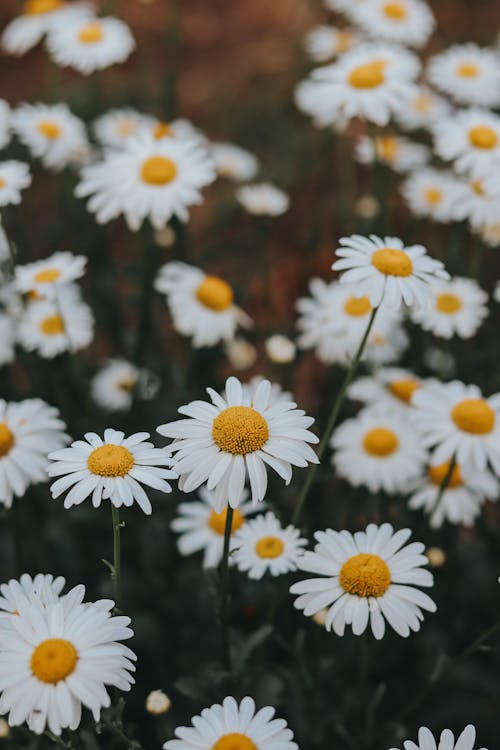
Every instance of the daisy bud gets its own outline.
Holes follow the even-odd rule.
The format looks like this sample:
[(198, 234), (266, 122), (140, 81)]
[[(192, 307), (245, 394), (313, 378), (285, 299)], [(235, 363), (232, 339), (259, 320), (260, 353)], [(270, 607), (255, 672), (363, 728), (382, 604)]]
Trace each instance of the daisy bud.
[(146, 700), (146, 709), (148, 713), (155, 715), (160, 715), (168, 712), (171, 706), (171, 699), (161, 690), (154, 690), (149, 693)]

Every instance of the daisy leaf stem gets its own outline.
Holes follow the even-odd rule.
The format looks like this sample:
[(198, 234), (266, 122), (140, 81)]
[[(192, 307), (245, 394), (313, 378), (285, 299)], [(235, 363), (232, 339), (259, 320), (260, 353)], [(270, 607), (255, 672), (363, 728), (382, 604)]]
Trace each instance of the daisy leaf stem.
[(120, 525), (119, 511), (112, 502), (111, 504), (112, 512), (113, 538), (113, 567), (111, 572), (111, 576), (114, 586), (114, 592), (115, 610), (119, 611), (121, 603), (121, 564)]
[(232, 664), (229, 639), (229, 620), (228, 616), (229, 592), (229, 550), (233, 519), (233, 509), (228, 505), (224, 533), (223, 554), (221, 562), (220, 575), (220, 612), (221, 634), (222, 660), (228, 671), (232, 671)]

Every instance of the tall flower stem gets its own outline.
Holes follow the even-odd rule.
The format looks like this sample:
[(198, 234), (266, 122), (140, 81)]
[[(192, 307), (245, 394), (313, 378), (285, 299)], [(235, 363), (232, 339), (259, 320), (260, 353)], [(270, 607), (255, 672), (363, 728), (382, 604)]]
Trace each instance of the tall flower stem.
[(232, 530), (233, 514), (233, 509), (229, 505), (227, 510), (224, 534), (223, 555), (220, 570), (220, 612), (221, 632), (222, 660), (228, 671), (232, 671), (232, 664), (229, 637), (229, 619), (228, 615), (229, 593), (229, 555), (230, 539)]
[[(378, 307), (374, 307), (372, 311), (367, 327), (357, 351), (347, 371), (337, 396), (334, 402), (322, 437), (318, 447), (317, 454), (319, 460), (321, 460), (329, 441), (331, 434), (336, 423), (348, 388), (352, 381), (357, 370), (370, 333), (373, 326)], [(317, 472), (319, 464), (311, 464), (309, 468), (301, 491), (297, 499), (292, 518), (292, 524), (296, 525), (300, 516), (302, 509)]]
[(113, 536), (113, 561), (112, 578), (114, 586), (114, 593), (115, 609), (119, 611), (121, 603), (121, 556), (120, 533), (120, 529), (121, 525), (119, 515), (119, 510), (111, 502), (112, 514)]

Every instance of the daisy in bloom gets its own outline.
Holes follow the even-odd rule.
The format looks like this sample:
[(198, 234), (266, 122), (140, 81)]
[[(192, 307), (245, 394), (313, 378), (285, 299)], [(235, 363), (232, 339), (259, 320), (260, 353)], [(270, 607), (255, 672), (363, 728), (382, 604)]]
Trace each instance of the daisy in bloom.
[(267, 572), (275, 577), (296, 570), (298, 560), (303, 553), (303, 549), (307, 544), (307, 540), (300, 537), (300, 531), (293, 526), (282, 527), (279, 521), (272, 512), (260, 515), (249, 521), (237, 531), (234, 537), (234, 551), (231, 557), (239, 570), (247, 573), (250, 579), (260, 580)]
[(11, 363), (15, 357), (16, 326), (10, 315), (6, 314), (0, 313), (0, 366)]
[(306, 36), (305, 41), (305, 45), (307, 52), (312, 60), (319, 63), (329, 61), (337, 56), (349, 51), (357, 45), (360, 40), (359, 36), (353, 29), (347, 28), (337, 28), (333, 26), (321, 25), (312, 29)]
[[(404, 750), (473, 750), (475, 745), (476, 733), (475, 726), (468, 724), (456, 740), (451, 730), (446, 729), (441, 732), (438, 744), (430, 730), (424, 726), (420, 728), (418, 734), (418, 745), (410, 740), (406, 740), (403, 744)], [(485, 748), (480, 749), (485, 750)]]
[(431, 282), (438, 278), (448, 279), (449, 275), (445, 270), (442, 262), (430, 258), (422, 245), (414, 245), (406, 247), (400, 239), (392, 237), (381, 238), (374, 235), (367, 237), (354, 235), (340, 239), (341, 247), (336, 250), (339, 259), (332, 266), (333, 270), (343, 271), (339, 282), (349, 284), (356, 284), (359, 295), (366, 294), (373, 306), (378, 306), (382, 300), (390, 307), (397, 309), (403, 304), (418, 307), (425, 305), (432, 295)]
[(457, 205), (464, 193), (464, 188), (460, 179), (450, 171), (439, 170), (432, 167), (425, 167), (417, 170), (408, 176), (401, 186), (401, 191), (410, 210), (415, 216), (429, 218), (436, 222), (443, 223), (449, 223), (457, 218), (458, 212)]
[(464, 339), (473, 337), (489, 313), (487, 305), (488, 297), (475, 280), (470, 278), (455, 277), (448, 281), (433, 283), (433, 299), (429, 306), (410, 312), (411, 319), (425, 330), (430, 331), (436, 336), (449, 339), (456, 335)]
[(34, 595), (41, 598), (43, 604), (58, 600), (65, 583), (65, 579), (61, 576), (54, 578), (53, 574), (38, 574), (33, 578), (28, 574), (24, 573), (19, 580), (12, 579), (7, 583), (0, 584), (0, 616), (5, 616), (5, 614), (15, 614), (18, 609), (18, 601), (20, 597), (29, 599)]
[(335, 452), (332, 461), (338, 476), (344, 478), (353, 486), (365, 485), (373, 493), (383, 490), (388, 493), (393, 494), (400, 492), (406, 487), (409, 479), (417, 477), (422, 471), (427, 455), (426, 451), (420, 444), (419, 436), (412, 430), (407, 418), (401, 413), (388, 411), (386, 406), (381, 405), (368, 409), (364, 409), (355, 418), (347, 420), (334, 430), (330, 443)]
[(233, 339), (239, 326), (247, 328), (253, 323), (242, 309), (234, 305), (234, 295), (232, 287), (220, 277), (206, 274), (200, 269), (177, 261), (173, 261), (161, 267), (155, 282), (156, 290), (166, 295), (167, 302), (174, 322), (175, 329), (184, 336), (192, 337), (193, 347), (215, 346), (220, 341), (229, 341)]
[(375, 38), (421, 48), (426, 43), (435, 26), (435, 20), (429, 5), (421, 0), (370, 0), (370, 2), (361, 2), (355, 5), (352, 12), (352, 17), (355, 22), (364, 33)]
[[(381, 333), (380, 329), (376, 323), (369, 335), (362, 359), (368, 363), (376, 366), (389, 364), (397, 362), (403, 353), (408, 348), (409, 342), (409, 338), (403, 326), (398, 322), (393, 322), (386, 333)], [(348, 354), (347, 365), (351, 362), (355, 352), (351, 349)]]
[(296, 348), (294, 343), (286, 336), (278, 334), (274, 334), (265, 341), (265, 351), (270, 360), (279, 364), (287, 364), (293, 361), (296, 355)]
[(232, 143), (213, 143), (210, 148), (210, 152), (215, 163), (215, 168), (218, 175), (229, 179), (235, 182), (241, 182), (254, 179), (258, 171), (259, 163), (255, 156), (246, 150)]
[(412, 398), (413, 407), (412, 418), (421, 435), (423, 445), (434, 449), (431, 459), (432, 466), (438, 465), (450, 459), (454, 454), (459, 464), (470, 465), (477, 470), (485, 470), (488, 461), (496, 474), (500, 474), (500, 393), (485, 399), (476, 385), (468, 385), (456, 380), (448, 383), (433, 382), (429, 387), (419, 389)]
[(500, 181), (495, 176), (487, 179), (471, 179), (465, 180), (460, 184), (461, 192), (457, 194), (454, 209), (457, 220), (467, 219), (474, 231), (483, 232), (486, 227), (492, 227), (500, 223)]
[(408, 139), (396, 136), (377, 136), (373, 138), (366, 136), (361, 136), (356, 143), (355, 152), (355, 157), (360, 163), (370, 164), (378, 160), (399, 173), (404, 173), (423, 166), (427, 163), (430, 153), (428, 148), (424, 145), (412, 142)]
[(429, 88), (425, 86), (421, 86), (413, 91), (411, 95), (405, 103), (405, 106), (401, 106), (395, 113), (395, 118), (398, 124), (405, 130), (413, 130), (430, 128), (443, 117), (448, 115), (451, 111), (451, 107), (447, 100), (437, 94)]
[(60, 22), (80, 16), (90, 16), (92, 11), (90, 4), (83, 2), (66, 2), (66, 0), (25, 0), (21, 15), (14, 19), (5, 27), (1, 39), (1, 46), (5, 52), (15, 55), (22, 55), (40, 42), (44, 36)]
[(137, 368), (134, 364), (123, 359), (112, 359), (94, 376), (91, 382), (91, 393), (94, 400), (99, 406), (107, 411), (127, 411), (132, 405), (134, 392), (141, 398), (149, 400), (156, 395), (158, 388), (158, 381), (151, 371)]
[(106, 689), (106, 684), (128, 692), (134, 681), (130, 673), (134, 671), (135, 654), (120, 642), (133, 636), (129, 617), (113, 617), (110, 611), (115, 604), (110, 600), (101, 600), (94, 603), (83, 603), (85, 589), (82, 585), (71, 607), (66, 609), (61, 601), (43, 606), (41, 601), (20, 601), (18, 615), (9, 617), (9, 629), (0, 629), (0, 712), (9, 714), (9, 726), (19, 726), (26, 721), (30, 730), (41, 735), (47, 726), (53, 734), (60, 735), (63, 728), (75, 729), (80, 725), (82, 705), (91, 710), (95, 721), (99, 721), (101, 708), (109, 706), (111, 701)]
[(408, 504), (411, 509), (423, 509), (428, 516), (431, 528), (440, 528), (445, 520), (453, 524), (472, 526), (486, 500), (497, 500), (500, 488), (497, 479), (488, 471), (479, 471), (456, 464), (453, 469), (447, 484), (438, 502), (440, 492), (450, 468), (450, 461), (429, 468), (427, 473), (409, 484), (408, 489), (411, 493)]
[(496, 171), (500, 165), (500, 117), (489, 111), (476, 108), (457, 113), (436, 123), (434, 129), (435, 153), (445, 161), (452, 161), (455, 169), (459, 172), (465, 173), (474, 179), (479, 179)]
[(58, 172), (70, 163), (77, 160), (79, 153), (87, 148), (87, 140), (84, 126), (81, 120), (71, 113), (66, 104), (61, 103), (54, 105), (38, 104), (23, 104), (15, 110), (12, 116), (13, 129), (20, 140), (29, 149), (33, 156), (41, 159), (44, 166)]
[(65, 432), (65, 424), (60, 420), (58, 411), (40, 399), (27, 399), (17, 403), (0, 400), (0, 503), (10, 509), (14, 496), (23, 497), (29, 485), (47, 480), (47, 456), (50, 451), (61, 448), (70, 441)]
[(492, 49), (482, 48), (472, 43), (466, 43), (453, 46), (429, 59), (427, 74), (430, 82), (442, 92), (451, 96), (459, 103), (467, 105), (476, 105), (484, 107), (497, 107), (500, 103), (500, 62), (497, 51)]
[[(291, 392), (283, 390), (283, 388), (277, 383), (271, 382), (270, 400), (275, 404), (279, 402), (288, 403), (293, 401), (293, 396)], [(263, 376), (257, 375), (250, 379), (247, 383), (241, 384), (246, 398), (250, 399), (252, 401), (256, 393), (259, 386), (265, 379)]]
[(0, 148), (7, 146), (11, 138), (11, 110), (9, 104), (4, 100), (0, 98)]
[(0, 206), (5, 206), (11, 204), (19, 204), (21, 200), (21, 191), (30, 185), (31, 181), (31, 176), (28, 165), (22, 162), (15, 160), (0, 162)]
[(360, 377), (349, 386), (347, 394), (351, 399), (358, 401), (370, 407), (377, 405), (387, 408), (387, 412), (407, 415), (411, 407), (411, 402), (413, 395), (422, 385), (422, 380), (408, 370), (397, 368), (379, 368), (372, 376)]
[[(203, 550), (203, 565), (204, 569), (217, 567), (223, 556), (224, 536), (227, 514), (227, 507), (219, 513), (214, 508), (214, 500), (213, 493), (202, 487), (198, 491), (199, 500), (182, 503), (178, 506), (178, 514), (171, 524), (171, 529), (180, 535), (177, 542), (177, 546), (181, 555), (188, 556)], [(241, 503), (238, 508), (234, 509), (231, 529), (230, 552), (235, 548), (234, 535), (240, 528), (246, 524), (246, 516), (255, 511), (254, 505), (244, 499)], [(229, 556), (229, 563), (233, 563), (233, 555)], [(244, 498), (248, 495), (244, 492)]]
[(116, 148), (122, 148), (135, 139), (140, 131), (153, 128), (155, 121), (153, 117), (141, 113), (131, 108), (119, 108), (110, 110), (96, 119), (93, 125), (93, 130), (99, 143), (104, 146)]
[(408, 637), (411, 631), (418, 632), (423, 615), (422, 609), (432, 612), (436, 611), (436, 606), (430, 597), (415, 586), (429, 587), (433, 585), (433, 575), (421, 567), (429, 562), (424, 554), (425, 545), (417, 541), (403, 547), (411, 534), (410, 528), (394, 532), (392, 525), (386, 523), (379, 526), (370, 523), (366, 529), (355, 534), (345, 531), (337, 532), (329, 529), (315, 533), (316, 545), (313, 552), (307, 550), (297, 563), (300, 570), (316, 574), (317, 577), (304, 580), (291, 585), (290, 592), (299, 595), (293, 605), (307, 616), (311, 616), (325, 607), (329, 609), (325, 623), (326, 630), (332, 630), (341, 637), (347, 625), (351, 625), (354, 635), (361, 635), (369, 625), (376, 639), (381, 639), (385, 631), (385, 620), (400, 636)]
[(15, 267), (15, 274), (14, 287), (19, 291), (25, 294), (32, 292), (36, 293), (34, 298), (56, 297), (61, 287), (75, 281), (83, 276), (87, 260), (84, 256), (66, 252), (57, 252), (42, 260)]
[(252, 398), (236, 377), (230, 377), (226, 382), (224, 397), (209, 387), (207, 391), (213, 403), (195, 401), (177, 410), (189, 418), (161, 425), (157, 430), (161, 435), (175, 439), (170, 448), (175, 453), (174, 468), (180, 476), (179, 489), (189, 493), (207, 481), (208, 490), (214, 490), (214, 509), (220, 513), (227, 504), (236, 509), (243, 498), (245, 480), (248, 475), (253, 504), (263, 500), (267, 487), (267, 465), (279, 474), (288, 485), (292, 476), (292, 466), (306, 467), (308, 463), (318, 463), (317, 456), (308, 444), (319, 442), (317, 437), (307, 429), (315, 422), (292, 402), (275, 401), (271, 397), (271, 383), (265, 379), (259, 384)]
[(81, 440), (72, 443), (70, 447), (60, 450), (53, 451), (48, 455), (52, 462), (46, 469), (50, 477), (61, 477), (52, 484), (50, 489), (53, 499), (57, 498), (69, 489), (64, 501), (65, 508), (80, 504), (92, 494), (92, 506), (98, 508), (103, 500), (109, 500), (115, 507), (130, 506), (136, 501), (146, 515), (152, 513), (152, 505), (141, 484), (167, 493), (171, 492), (171, 487), (166, 480), (176, 478), (177, 474), (169, 468), (172, 464), (170, 453), (166, 448), (155, 448), (152, 443), (146, 441), (149, 436), (146, 432), (136, 433), (126, 438), (123, 432), (108, 428), (104, 433), (104, 439), (91, 432), (85, 434), (85, 441)]
[(275, 709), (268, 706), (257, 711), (254, 700), (247, 696), (238, 704), (234, 698), (230, 696), (225, 698), (221, 704), (215, 704), (208, 708), (203, 709), (200, 716), (192, 717), (192, 727), (180, 727), (175, 730), (176, 738), (163, 744), (163, 750), (211, 750), (215, 748), (219, 750), (279, 750), (298, 750), (298, 746), (293, 740), (293, 734), (283, 719), (274, 719)]
[(206, 150), (199, 144), (176, 138), (163, 138), (157, 141), (153, 136), (143, 133), (121, 150), (106, 153), (103, 161), (86, 167), (82, 170), (81, 181), (76, 187), (77, 197), (89, 197), (88, 210), (95, 214), (98, 223), (106, 223), (122, 214), (131, 230), (136, 231), (148, 217), (155, 229), (163, 229), (174, 215), (182, 221), (188, 221), (188, 206), (201, 203), (201, 189), (212, 182), (215, 176), (213, 163)]
[(234, 369), (239, 371), (250, 369), (257, 359), (257, 351), (254, 345), (240, 336), (236, 336), (233, 340), (227, 342), (225, 346), (225, 352), (229, 362)]
[(248, 213), (255, 215), (278, 216), (284, 213), (288, 210), (290, 203), (289, 197), (286, 193), (270, 183), (261, 183), (259, 184), (247, 185), (240, 188), (236, 191), (236, 197), (238, 201)]

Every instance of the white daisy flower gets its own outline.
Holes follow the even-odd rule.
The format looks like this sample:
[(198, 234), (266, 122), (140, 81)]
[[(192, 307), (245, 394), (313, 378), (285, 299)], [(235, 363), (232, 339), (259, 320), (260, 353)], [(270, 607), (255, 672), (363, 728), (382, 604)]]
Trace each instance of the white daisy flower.
[(411, 319), (425, 330), (430, 331), (436, 336), (449, 339), (456, 335), (463, 339), (467, 339), (473, 337), (489, 313), (487, 305), (488, 296), (475, 280), (470, 278), (455, 277), (448, 281), (433, 283), (433, 299), (427, 307), (410, 312)]
[(407, 415), (411, 407), (411, 402), (413, 395), (422, 385), (422, 380), (409, 371), (401, 368), (379, 368), (373, 375), (358, 378), (350, 385), (347, 391), (348, 397), (364, 404), (369, 407), (380, 405), (387, 408), (387, 412)]
[(481, 231), (488, 226), (492, 227), (500, 222), (500, 181), (496, 177), (486, 179), (469, 179), (459, 183), (461, 190), (457, 190), (457, 196), (453, 207), (453, 211), (457, 220), (467, 219), (474, 231)]
[[(392, 323), (387, 333), (381, 333), (376, 322), (369, 336), (362, 359), (369, 364), (377, 366), (391, 364), (397, 362), (409, 346), (409, 338), (403, 326), (396, 321)], [(354, 355), (354, 351), (351, 350), (348, 362), (350, 363)]]
[(88, 210), (95, 214), (98, 223), (106, 223), (123, 214), (130, 229), (136, 232), (148, 217), (155, 229), (163, 229), (174, 215), (184, 222), (188, 219), (188, 207), (202, 202), (201, 189), (212, 182), (215, 176), (213, 163), (206, 150), (199, 144), (176, 138), (163, 138), (157, 141), (153, 136), (143, 133), (118, 152), (107, 152), (103, 161), (86, 167), (82, 170), (81, 181), (75, 190), (77, 197), (89, 197)]
[(268, 706), (256, 711), (255, 701), (247, 696), (238, 704), (233, 697), (226, 697), (221, 704), (216, 704), (202, 710), (201, 715), (192, 717), (192, 727), (178, 727), (175, 731), (176, 738), (163, 744), (164, 750), (223, 750), (298, 750), (298, 746), (293, 740), (293, 734), (283, 719), (273, 719), (275, 709)]
[(41, 41), (44, 36), (60, 22), (81, 16), (91, 16), (92, 6), (86, 2), (74, 1), (70, 3), (65, 0), (25, 0), (21, 15), (12, 20), (4, 29), (1, 39), (1, 45), (4, 51), (10, 54), (19, 56), (24, 54)]
[[(284, 390), (279, 383), (270, 382), (271, 386), (270, 396), (270, 400), (273, 404), (277, 404), (278, 402), (287, 403), (292, 402), (294, 399), (293, 394), (289, 391)], [(262, 375), (255, 375), (247, 383), (241, 384), (246, 398), (252, 402), (259, 386), (265, 379)]]
[(433, 585), (433, 575), (420, 567), (428, 563), (423, 543), (415, 542), (403, 547), (411, 534), (410, 528), (395, 532), (389, 523), (378, 526), (370, 523), (366, 529), (353, 535), (347, 531), (336, 532), (330, 529), (314, 533), (317, 543), (313, 552), (308, 551), (300, 558), (298, 566), (301, 570), (314, 573), (319, 577), (303, 580), (292, 585), (289, 592), (299, 595), (293, 605), (308, 617), (325, 607), (329, 608), (324, 627), (342, 637), (346, 625), (351, 625), (354, 635), (361, 635), (370, 624), (375, 639), (381, 639), (385, 631), (385, 620), (400, 636), (408, 637), (411, 631), (418, 632), (423, 615), (422, 609), (432, 612), (436, 611), (436, 606), (430, 597), (415, 586), (429, 587)]
[(257, 360), (257, 351), (254, 345), (240, 336), (236, 336), (233, 340), (227, 342), (225, 346), (225, 352), (231, 366), (238, 371), (250, 369)]
[(414, 432), (406, 416), (400, 412), (389, 412), (384, 404), (372, 408), (362, 410), (355, 418), (346, 420), (335, 429), (329, 442), (334, 451), (332, 461), (337, 475), (345, 479), (354, 487), (364, 485), (373, 493), (383, 490), (390, 494), (399, 493), (406, 488), (407, 482), (421, 473), (428, 454), (420, 444), (419, 435)]
[(0, 400), (0, 503), (10, 509), (14, 496), (22, 497), (31, 484), (47, 481), (47, 456), (50, 451), (60, 449), (70, 441), (65, 432), (65, 424), (59, 418), (59, 412), (40, 399), (34, 398), (15, 403)]
[(122, 359), (112, 359), (91, 379), (91, 393), (94, 400), (99, 406), (107, 411), (128, 411), (132, 405), (135, 392), (139, 398), (149, 400), (155, 396), (159, 387), (158, 379), (148, 370), (139, 368), (129, 361)]
[(500, 488), (497, 479), (488, 471), (479, 471), (456, 464), (453, 469), (446, 487), (439, 498), (441, 488), (450, 469), (450, 463), (446, 462), (440, 465), (429, 468), (427, 473), (409, 484), (408, 489), (411, 493), (407, 505), (412, 509), (422, 509), (429, 517), (430, 526), (435, 529), (440, 528), (444, 521), (467, 526), (473, 526), (475, 520), (480, 514), (482, 506), (486, 500), (497, 500)]
[(431, 460), (433, 466), (438, 465), (450, 459), (454, 454), (459, 464), (469, 465), (478, 470), (484, 470), (489, 461), (496, 474), (500, 474), (500, 393), (485, 399), (476, 385), (467, 385), (457, 380), (447, 383), (434, 382), (428, 387), (418, 389), (412, 399), (413, 407), (412, 418), (421, 435), (423, 446), (434, 448)]
[(408, 131), (431, 128), (437, 122), (451, 112), (451, 107), (447, 100), (436, 93), (426, 86), (419, 86), (412, 93), (405, 103), (395, 113), (395, 120), (403, 129)]
[(45, 167), (55, 171), (59, 171), (72, 162), (76, 162), (81, 151), (87, 149), (88, 145), (84, 126), (81, 120), (71, 113), (66, 104), (60, 103), (55, 105), (37, 104), (24, 104), (20, 106), (13, 112), (12, 119), (13, 128), (17, 136), (30, 151), (34, 157), (40, 158)]
[(207, 489), (214, 489), (214, 508), (220, 513), (227, 503), (235, 509), (241, 501), (246, 479), (248, 475), (253, 504), (263, 500), (267, 487), (267, 465), (279, 474), (288, 485), (292, 476), (292, 466), (306, 467), (308, 463), (318, 463), (317, 456), (308, 444), (319, 442), (317, 437), (307, 429), (315, 422), (292, 402), (275, 401), (271, 400), (271, 383), (266, 380), (261, 381), (252, 399), (236, 377), (231, 377), (226, 381), (225, 398), (209, 387), (207, 391), (212, 402), (196, 401), (181, 407), (178, 411), (190, 418), (158, 426), (158, 433), (175, 440), (170, 447), (175, 454), (174, 467), (180, 476), (179, 489), (189, 493), (207, 481)]
[(231, 558), (239, 570), (246, 573), (250, 579), (260, 580), (267, 572), (274, 577), (297, 570), (298, 560), (303, 553), (303, 549), (307, 544), (307, 540), (300, 537), (300, 531), (292, 525), (283, 528), (278, 519), (272, 512), (260, 515), (249, 521), (237, 531), (234, 537), (234, 551)]
[(145, 124), (147, 134), (157, 140), (161, 140), (165, 138), (175, 138), (189, 141), (192, 145), (196, 143), (208, 151), (210, 151), (210, 144), (202, 131), (189, 120), (184, 118), (179, 118), (168, 121), (153, 118), (152, 125)]
[(193, 347), (214, 346), (221, 341), (229, 341), (234, 339), (238, 326), (248, 328), (253, 323), (242, 309), (233, 304), (234, 296), (232, 287), (220, 277), (206, 274), (200, 269), (177, 261), (172, 261), (161, 267), (154, 284), (156, 290), (166, 295), (166, 300), (173, 319), (175, 329), (184, 336), (192, 337)]
[(49, 30), (47, 41), (47, 48), (54, 62), (62, 67), (71, 67), (86, 75), (114, 64), (124, 62), (129, 56), (135, 47), (135, 43), (128, 26), (120, 19), (111, 17), (99, 18), (73, 17), (62, 21)]
[(86, 257), (68, 252), (56, 252), (47, 258), (27, 264), (16, 266), (15, 271), (14, 288), (25, 294), (34, 291), (36, 299), (57, 297), (61, 287), (75, 281), (84, 275), (87, 261)]
[(381, 238), (371, 234), (369, 238), (358, 235), (340, 238), (340, 247), (336, 252), (340, 259), (331, 266), (333, 270), (343, 271), (339, 282), (349, 284), (356, 284), (358, 294), (367, 296), (373, 306), (378, 306), (383, 301), (389, 307), (399, 309), (402, 304), (417, 307), (425, 305), (432, 295), (431, 282), (438, 278), (446, 279), (450, 277), (445, 270), (442, 262), (431, 258), (422, 245), (414, 245), (406, 247), (400, 239), (393, 237)]
[[(433, 735), (429, 729), (425, 727), (420, 728), (418, 734), (418, 745), (410, 740), (406, 740), (403, 744), (404, 750), (473, 750), (476, 737), (476, 731), (473, 725), (468, 724), (456, 740), (452, 732), (448, 729), (442, 730), (438, 745)], [(480, 749), (485, 750), (485, 748)]]
[(267, 355), (272, 362), (280, 364), (287, 364), (294, 361), (296, 354), (296, 346), (288, 337), (280, 334), (275, 334), (266, 339), (264, 346)]
[(9, 712), (8, 720), (11, 726), (19, 726), (26, 721), (30, 730), (41, 735), (47, 727), (54, 735), (60, 735), (63, 728), (75, 729), (80, 725), (82, 704), (91, 710), (95, 721), (99, 721), (101, 708), (109, 706), (111, 702), (105, 686), (109, 685), (127, 692), (134, 681), (130, 673), (134, 671), (135, 654), (119, 641), (132, 637), (133, 632), (129, 627), (130, 617), (111, 617), (112, 601), (103, 600), (92, 603), (82, 603), (85, 590), (82, 585), (77, 600), (67, 612), (62, 601), (43, 607), (40, 601), (19, 602), (19, 614), (10, 618), (10, 628), (0, 630), (0, 710), (2, 714)]
[(214, 160), (217, 173), (220, 177), (225, 177), (235, 182), (241, 182), (254, 179), (259, 169), (259, 163), (255, 156), (248, 151), (235, 144), (234, 143), (212, 143), (210, 147), (210, 152)]
[[(198, 491), (199, 500), (182, 503), (178, 506), (178, 514), (171, 524), (171, 529), (180, 535), (177, 542), (179, 553), (184, 556), (188, 556), (203, 550), (203, 568), (213, 568), (218, 566), (223, 556), (224, 537), (228, 507), (219, 512), (214, 509), (214, 498), (213, 493), (202, 486)], [(254, 506), (249, 502), (244, 501), (234, 510), (231, 529), (230, 552), (235, 548), (234, 542), (235, 534), (246, 522), (246, 516), (255, 511)], [(229, 563), (233, 563), (233, 555), (229, 556)]]
[(15, 357), (16, 327), (13, 319), (7, 314), (0, 313), (0, 367), (13, 361)]
[(442, 92), (451, 96), (459, 103), (467, 105), (476, 105), (484, 107), (495, 107), (500, 104), (500, 61), (496, 50), (478, 47), (475, 43), (469, 43), (455, 45), (429, 59), (427, 73), (429, 81)]
[(0, 161), (0, 206), (4, 206), (12, 204), (19, 204), (21, 200), (21, 191), (30, 185), (31, 181), (31, 175), (28, 165), (22, 162), (15, 160)]
[(360, 163), (369, 164), (379, 161), (399, 173), (403, 173), (420, 168), (428, 162), (430, 154), (429, 149), (423, 145), (398, 136), (377, 136), (373, 138), (366, 136), (362, 136), (356, 141), (355, 152), (355, 157)]
[(8, 145), (11, 139), (11, 110), (9, 104), (4, 100), (0, 98), (0, 148), (3, 148)]
[(359, 43), (360, 39), (359, 35), (352, 29), (348, 28), (337, 28), (333, 26), (321, 25), (315, 27), (309, 31), (304, 40), (305, 47), (310, 58), (314, 61), (319, 63), (329, 61), (337, 56), (349, 51)]
[[(500, 246), (500, 222), (495, 223), (485, 224), (480, 230), (481, 240), (487, 245), (491, 247), (496, 247)], [(477, 226), (476, 229), (477, 232)]]
[[(30, 600), (34, 597), (38, 598), (44, 606), (57, 602), (60, 598), (62, 590), (66, 582), (64, 577), (60, 576), (54, 578), (53, 574), (43, 574), (39, 573), (33, 577), (26, 573), (21, 575), (20, 580), (12, 579), (0, 585), (0, 618), (4, 619), (7, 615), (18, 614), (19, 600)], [(5, 626), (4, 620), (1, 626)]]
[(290, 199), (288, 194), (270, 183), (258, 183), (260, 184), (246, 185), (238, 188), (235, 195), (238, 201), (248, 213), (254, 215), (277, 216), (281, 215), (288, 210), (290, 203)]
[(370, 2), (362, 2), (355, 5), (352, 11), (352, 17), (355, 22), (364, 33), (374, 38), (416, 47), (422, 47), (431, 35), (435, 25), (435, 20), (432, 12), (428, 4), (422, 0), (370, 0)]
[(150, 436), (147, 432), (135, 433), (127, 438), (123, 432), (109, 428), (104, 431), (104, 439), (91, 432), (85, 434), (85, 441), (80, 440), (75, 442), (68, 448), (51, 452), (48, 457), (53, 462), (46, 468), (50, 477), (60, 477), (50, 487), (52, 498), (58, 498), (71, 487), (63, 502), (65, 508), (80, 504), (92, 494), (92, 506), (98, 508), (103, 500), (109, 500), (115, 507), (130, 506), (136, 501), (145, 514), (151, 514), (152, 508), (151, 503), (141, 484), (167, 493), (171, 492), (171, 485), (165, 480), (177, 478), (177, 474), (169, 468), (172, 464), (169, 450), (162, 448), (155, 448), (152, 443), (145, 441)]
[(435, 124), (434, 129), (434, 143), (436, 154), (445, 161), (453, 161), (453, 166), (458, 172), (465, 173), (474, 179), (479, 179), (497, 171), (500, 166), (500, 117), (491, 112), (476, 108), (455, 113)]
[(156, 120), (151, 116), (143, 114), (131, 108), (119, 108), (110, 110), (95, 120), (93, 124), (93, 130), (96, 138), (101, 145), (114, 148), (122, 148), (127, 145), (136, 138), (139, 133), (144, 130), (152, 130)]
[(464, 188), (462, 182), (450, 171), (439, 170), (431, 167), (425, 167), (414, 172), (408, 176), (401, 186), (401, 191), (412, 213), (418, 217), (429, 218), (436, 222), (443, 223), (449, 223), (456, 220), (460, 212), (457, 208), (457, 204), (464, 194)]

